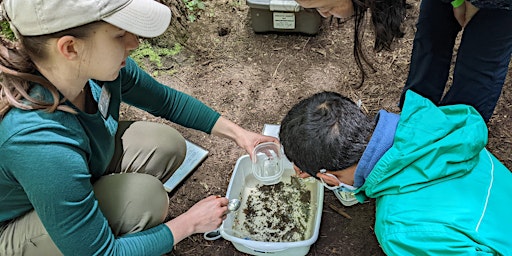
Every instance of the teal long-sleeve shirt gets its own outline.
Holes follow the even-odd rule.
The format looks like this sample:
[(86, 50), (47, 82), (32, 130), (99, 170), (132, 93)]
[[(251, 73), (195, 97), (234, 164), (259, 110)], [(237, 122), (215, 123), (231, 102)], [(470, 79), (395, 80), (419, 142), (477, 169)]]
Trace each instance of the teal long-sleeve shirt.
[[(0, 122), (0, 222), (15, 218), (35, 209), (52, 239), (64, 255), (161, 255), (171, 250), (173, 245), (173, 236), (169, 229), (163, 224), (142, 232), (120, 237), (114, 237), (93, 193), (91, 178), (103, 175), (114, 152), (114, 138), (117, 128), (121, 101), (157, 116), (162, 117), (180, 125), (210, 133), (220, 114), (192, 97), (161, 84), (137, 66), (133, 60), (127, 59), (127, 66), (120, 71), (120, 75), (115, 81), (103, 82), (90, 80), (88, 84), (97, 103), (104, 86), (111, 94), (107, 117), (100, 113), (88, 114), (80, 111), (76, 114), (59, 111), (52, 113), (41, 111), (27, 111), (16, 109), (10, 110)], [(37, 85), (30, 92), (31, 96), (50, 100), (51, 96), (48, 91)]]

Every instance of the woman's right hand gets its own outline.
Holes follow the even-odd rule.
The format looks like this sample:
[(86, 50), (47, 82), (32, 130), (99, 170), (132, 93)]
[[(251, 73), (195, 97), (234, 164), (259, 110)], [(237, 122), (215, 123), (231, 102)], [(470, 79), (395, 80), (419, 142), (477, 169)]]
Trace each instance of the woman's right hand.
[(228, 210), (227, 209), (228, 199), (224, 197), (214, 196), (210, 196), (194, 204), (188, 211), (169, 221), (166, 224), (170, 229), (174, 237), (174, 244), (176, 244), (183, 239), (193, 234), (211, 231), (219, 227), (226, 216)]

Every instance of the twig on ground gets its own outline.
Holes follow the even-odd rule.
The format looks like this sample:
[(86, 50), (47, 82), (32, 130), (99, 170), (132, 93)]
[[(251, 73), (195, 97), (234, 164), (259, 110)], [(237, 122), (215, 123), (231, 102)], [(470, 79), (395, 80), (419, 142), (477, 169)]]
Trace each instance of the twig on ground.
[(272, 76), (273, 77), (275, 77), (279, 67), (284, 60), (283, 58), (278, 64)]
[(335, 211), (339, 214), (348, 219), (352, 219), (353, 218), (342, 209), (336, 206), (331, 203), (330, 202), (329, 206), (331, 209)]
[(306, 46), (309, 42), (310, 41), (310, 37), (308, 37), (302, 48), (303, 52)]

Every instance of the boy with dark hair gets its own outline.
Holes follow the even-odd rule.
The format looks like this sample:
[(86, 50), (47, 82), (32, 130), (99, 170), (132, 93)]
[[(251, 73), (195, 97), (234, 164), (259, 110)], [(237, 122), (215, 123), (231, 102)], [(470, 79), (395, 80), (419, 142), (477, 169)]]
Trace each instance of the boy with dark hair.
[(349, 200), (352, 193), (360, 203), (368, 198), (376, 198), (376, 216), (375, 233), (385, 253), (389, 255), (436, 255), (485, 253), (495, 255), (512, 255), (512, 243), (510, 239), (512, 224), (508, 219), (512, 216), (512, 208), (508, 207), (512, 202), (512, 191), (508, 188), (512, 181), (512, 173), (485, 148), (487, 141), (487, 128), (484, 120), (473, 107), (466, 105), (455, 105), (438, 107), (428, 100), (409, 90), (400, 116), (381, 109), (375, 119), (370, 119), (350, 100), (336, 93), (324, 92), (316, 94), (300, 102), (291, 109), (282, 121), (279, 135), (287, 158), (293, 163), (298, 176), (303, 178), (313, 176), (322, 182), (342, 200)]

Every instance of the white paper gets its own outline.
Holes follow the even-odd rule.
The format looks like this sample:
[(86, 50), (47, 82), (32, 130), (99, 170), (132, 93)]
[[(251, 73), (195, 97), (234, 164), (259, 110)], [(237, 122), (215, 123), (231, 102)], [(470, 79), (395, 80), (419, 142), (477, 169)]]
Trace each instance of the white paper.
[(185, 159), (181, 166), (179, 167), (166, 183), (164, 183), (164, 187), (167, 192), (170, 192), (176, 188), (192, 171), (196, 169), (196, 167), (208, 156), (208, 151), (201, 147), (187, 140), (186, 139), (186, 144), (187, 150)]
[(272, 124), (264, 124), (263, 132), (262, 133), (263, 135), (272, 136), (278, 138), (279, 138), (279, 135), (280, 125)]

